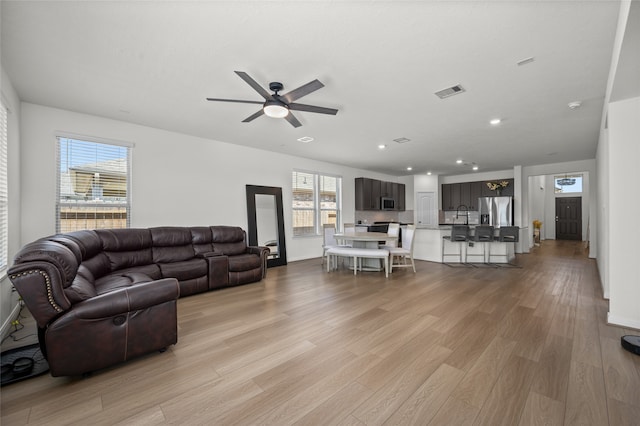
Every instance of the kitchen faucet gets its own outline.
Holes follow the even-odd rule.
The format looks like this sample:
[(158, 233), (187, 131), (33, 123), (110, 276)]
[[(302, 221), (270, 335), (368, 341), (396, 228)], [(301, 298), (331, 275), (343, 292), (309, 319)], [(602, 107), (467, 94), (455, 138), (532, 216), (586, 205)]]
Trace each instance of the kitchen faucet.
[(456, 209), (456, 220), (457, 218), (458, 220), (460, 212), (459, 214), (461, 208), (464, 208), (465, 212), (465, 225), (468, 225), (469, 215), (469, 211), (468, 206), (460, 204)]

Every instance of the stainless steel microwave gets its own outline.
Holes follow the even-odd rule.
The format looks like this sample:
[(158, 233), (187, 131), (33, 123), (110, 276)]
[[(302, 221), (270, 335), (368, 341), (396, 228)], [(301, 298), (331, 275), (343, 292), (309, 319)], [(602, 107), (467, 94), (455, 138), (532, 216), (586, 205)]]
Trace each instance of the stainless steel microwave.
[(395, 210), (395, 200), (392, 198), (381, 197), (381, 209), (384, 210)]

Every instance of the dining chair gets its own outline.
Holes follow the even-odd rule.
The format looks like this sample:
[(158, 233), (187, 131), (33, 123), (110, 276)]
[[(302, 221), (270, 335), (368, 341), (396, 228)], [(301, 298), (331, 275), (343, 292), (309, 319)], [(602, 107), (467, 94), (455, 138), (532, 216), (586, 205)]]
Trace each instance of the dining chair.
[(400, 223), (389, 223), (388, 226), (387, 235), (390, 237), (395, 237), (395, 240), (391, 241), (387, 241), (386, 240), (384, 244), (380, 244), (379, 248), (388, 249), (394, 247), (398, 247), (398, 239), (400, 232)]
[(324, 264), (325, 258), (327, 255), (327, 250), (331, 248), (338, 247), (352, 247), (348, 244), (339, 244), (335, 238), (336, 229), (334, 224), (323, 224), (323, 245), (322, 264)]
[[(416, 273), (415, 265), (413, 256), (413, 252), (415, 231), (415, 225), (408, 225), (405, 232), (403, 232), (403, 237), (401, 247), (392, 247), (388, 248), (390, 259), (390, 272), (393, 272), (393, 268), (406, 267), (411, 267), (414, 273)], [(408, 258), (411, 263), (406, 263)]]
[(355, 233), (356, 228), (354, 223), (344, 223), (343, 226), (343, 232), (346, 233)]

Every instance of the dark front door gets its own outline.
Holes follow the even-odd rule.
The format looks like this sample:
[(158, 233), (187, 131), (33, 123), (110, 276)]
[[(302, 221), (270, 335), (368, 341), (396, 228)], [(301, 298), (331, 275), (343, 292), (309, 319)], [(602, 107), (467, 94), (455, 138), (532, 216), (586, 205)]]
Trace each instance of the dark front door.
[(582, 240), (581, 205), (581, 197), (564, 197), (562, 198), (556, 198), (556, 240)]

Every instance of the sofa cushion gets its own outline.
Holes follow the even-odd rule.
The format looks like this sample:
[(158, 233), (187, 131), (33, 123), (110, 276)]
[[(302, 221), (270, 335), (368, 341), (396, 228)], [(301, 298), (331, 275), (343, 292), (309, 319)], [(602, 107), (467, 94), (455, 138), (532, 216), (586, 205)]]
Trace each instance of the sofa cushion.
[(99, 253), (91, 258), (84, 260), (78, 270), (79, 273), (85, 276), (85, 278), (89, 279), (93, 278), (93, 282), (96, 279), (106, 275), (111, 272), (111, 262), (106, 253), (102, 252), (103, 253)]
[(232, 256), (245, 253), (246, 249), (245, 233), (243, 229), (239, 227), (225, 226), (211, 226), (214, 250), (228, 256)]
[(134, 285), (154, 281), (148, 275), (137, 272), (123, 272), (119, 271), (101, 278), (96, 281), (96, 291), (98, 295), (104, 294), (120, 288), (130, 287)]
[(159, 266), (163, 278), (175, 278), (181, 281), (189, 280), (207, 275), (208, 269), (206, 260), (197, 258), (180, 262), (164, 263), (160, 263)]
[(65, 296), (67, 297), (72, 304), (78, 303), (79, 302), (96, 296), (97, 294), (95, 287), (94, 281), (86, 278), (82, 275), (78, 274), (75, 278), (70, 286), (64, 289)]
[(256, 268), (260, 268), (262, 265), (262, 260), (259, 255), (251, 254), (239, 254), (241, 255), (229, 256), (229, 271), (232, 272), (247, 271)]

